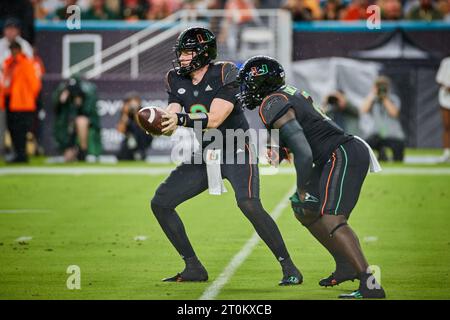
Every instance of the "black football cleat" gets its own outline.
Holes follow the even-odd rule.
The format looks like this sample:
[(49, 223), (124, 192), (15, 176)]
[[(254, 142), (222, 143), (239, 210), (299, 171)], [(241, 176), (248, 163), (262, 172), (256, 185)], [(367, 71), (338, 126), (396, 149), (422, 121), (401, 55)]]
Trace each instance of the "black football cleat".
[(300, 276), (300, 278), (297, 276), (286, 276), (282, 278), (279, 283), (280, 286), (299, 285), (300, 284), (304, 281), (303, 280)]
[(279, 283), (280, 286), (299, 285), (303, 282), (303, 277), (299, 270), (294, 271), (294, 272), (283, 276)]
[(341, 299), (382, 299), (386, 298), (386, 296), (383, 288), (381, 286), (379, 289), (365, 290), (356, 290), (349, 294), (343, 294), (339, 295), (340, 300)]
[(319, 286), (326, 287), (332, 287), (340, 284), (346, 281), (352, 281), (352, 282), (358, 278), (356, 274), (350, 275), (351, 274), (345, 275), (339, 275), (333, 272), (329, 277), (321, 279), (319, 282)]
[(204, 282), (208, 280), (208, 274), (206, 270), (202, 265), (201, 267), (195, 268), (187, 268), (185, 269), (180, 273), (172, 277), (166, 278), (161, 281), (166, 282)]
[(370, 273), (365, 273), (360, 275), (360, 282), (358, 290), (354, 291), (349, 294), (343, 294), (339, 295), (339, 298), (344, 299), (382, 299), (386, 297), (385, 291), (373, 276), (372, 279)]

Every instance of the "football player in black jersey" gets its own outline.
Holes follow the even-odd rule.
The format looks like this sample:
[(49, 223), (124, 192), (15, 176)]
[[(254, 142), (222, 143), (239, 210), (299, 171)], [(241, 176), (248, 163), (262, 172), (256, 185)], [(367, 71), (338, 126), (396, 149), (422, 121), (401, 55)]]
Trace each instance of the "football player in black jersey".
[[(200, 125), (204, 132), (208, 129), (216, 128), (225, 135), (225, 129), (248, 129), (248, 124), (241, 107), (237, 101), (236, 95), (239, 91), (234, 88), (229, 88), (227, 84), (235, 81), (239, 69), (231, 62), (213, 62), (217, 54), (216, 40), (214, 34), (206, 28), (195, 27), (186, 30), (179, 35), (175, 48), (176, 57), (174, 69), (167, 73), (166, 84), (169, 97), (163, 124), (165, 134), (170, 134), (178, 126), (195, 128)], [(175, 210), (178, 205), (208, 189), (207, 164), (194, 162), (181, 163), (158, 188), (151, 202), (152, 211), (166, 235), (186, 263), (185, 269), (180, 273), (162, 281), (207, 281), (208, 273), (197, 257), (185, 231), (182, 221)], [(302, 283), (302, 275), (293, 263), (277, 226), (268, 213), (264, 210), (259, 197), (259, 183), (258, 166), (252, 161), (252, 149), (245, 143), (245, 164), (225, 163), (221, 165), (221, 175), (230, 181), (235, 193), (235, 197), (239, 208), (250, 221), (257, 232), (281, 264), (283, 275), (280, 285), (293, 285)], [(234, 159), (240, 150), (234, 150)], [(204, 146), (209, 144), (199, 141)], [(201, 139), (201, 135), (196, 137)]]
[(288, 148), (294, 155), (294, 163), (297, 174), (297, 191), (290, 199), (296, 217), (333, 256), (336, 263), (336, 270), (327, 278), (320, 281), (320, 286), (332, 286), (348, 280), (360, 279), (359, 289), (350, 294), (341, 295), (340, 298), (384, 298), (385, 294), (383, 289), (376, 281), (368, 269), (369, 266), (363, 253), (357, 236), (347, 222), (350, 214), (357, 202), (361, 188), (369, 168), (370, 158), (369, 150), (363, 141), (347, 134), (314, 105), (312, 99), (307, 93), (285, 83), (285, 74), (281, 65), (274, 59), (264, 56), (256, 56), (246, 61), (240, 70), (237, 80), (241, 91), (238, 97), (245, 108), (252, 109), (259, 107), (259, 114), (267, 129), (279, 129), (280, 145)]

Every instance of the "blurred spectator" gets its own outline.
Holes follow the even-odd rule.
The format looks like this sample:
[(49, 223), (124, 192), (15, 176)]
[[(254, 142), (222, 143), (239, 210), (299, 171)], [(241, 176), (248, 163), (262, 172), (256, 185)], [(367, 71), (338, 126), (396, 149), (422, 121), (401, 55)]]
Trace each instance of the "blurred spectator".
[(224, 9), (226, 4), (227, 0), (209, 0), (207, 8), (210, 9)]
[(263, 9), (277, 9), (281, 7), (283, 2), (285, 2), (285, 0), (259, 0), (258, 3), (259, 3), (258, 8)]
[[(113, 12), (116, 16), (120, 18), (121, 14), (121, 0), (105, 0), (105, 4), (108, 9)], [(93, 0), (89, 0), (87, 1), (91, 1)], [(87, 0), (84, 0), (85, 1)]]
[(14, 41), (20, 44), (22, 51), (27, 57), (32, 58), (33, 54), (33, 51), (30, 43), (21, 37), (21, 25), (19, 20), (15, 18), (10, 18), (5, 21), (4, 25), (3, 32), (4, 37), (0, 39), (0, 65), (2, 65), (5, 60), (12, 54), (9, 48), (10, 44)]
[(146, 9), (145, 11), (146, 1), (144, 0), (122, 0), (121, 3), (121, 8), (120, 10), (122, 18), (127, 21), (135, 21), (143, 19), (145, 19), (145, 15)]
[(442, 13), (435, 7), (432, 0), (420, 0), (419, 5), (418, 5), (414, 7), (409, 11), (407, 15), (407, 19), (412, 20), (421, 20), (428, 21), (437, 20), (441, 20), (443, 17)]
[(36, 109), (36, 99), (41, 87), (41, 82), (37, 75), (32, 61), (26, 55), (22, 53), (21, 46), (18, 42), (12, 41), (9, 48), (12, 55), (3, 62), (3, 73), (0, 86), (0, 109), (6, 110), (7, 125), (15, 152), (15, 156), (7, 162), (28, 162), (28, 157), (26, 153), (26, 137), (28, 132), (31, 128), (34, 113)]
[(240, 51), (242, 34), (245, 28), (255, 26), (256, 22), (256, 18), (254, 10), (254, 3), (250, 0), (228, 0), (225, 5), (225, 17), (222, 22), (221, 30), (218, 36), (218, 41), (219, 45), (226, 44), (227, 47), (232, 56), (238, 56), (239, 49)]
[(307, 7), (304, 0), (287, 0), (285, 5), (282, 8), (291, 12), (292, 20), (295, 21), (308, 21), (313, 20), (313, 14), (311, 9)]
[(406, 17), (408, 13), (412, 8), (417, 6), (418, 4), (419, 6), (419, 0), (401, 0), (402, 4), (403, 16)]
[(43, 0), (30, 0), (33, 6), (34, 14), (35, 19), (44, 20), (47, 16), (49, 12), (47, 10), (43, 5)]
[(53, 94), (53, 99), (56, 115), (54, 131), (56, 140), (58, 144), (60, 151), (64, 153), (64, 161), (85, 160), (87, 154), (99, 156), (101, 152), (100, 121), (96, 106), (97, 100), (97, 94), (95, 85), (88, 81), (84, 80), (77, 76), (74, 76), (66, 82), (61, 83)]
[(124, 135), (119, 152), (116, 157), (120, 160), (141, 160), (145, 159), (147, 149), (150, 145), (152, 141), (152, 136), (145, 133), (139, 126), (135, 120), (135, 117), (137, 112), (141, 106), (141, 100), (140, 95), (136, 92), (129, 92), (126, 96), (124, 100), (119, 122), (117, 126), (117, 130)]
[(444, 20), (450, 22), (450, 0), (438, 0), (437, 3), (436, 8), (440, 11), (442, 15)]
[(402, 5), (400, 1), (401, 0), (378, 0), (377, 4), (380, 6), (381, 10), (381, 19), (384, 20), (400, 20), (403, 18), (403, 14)]
[[(3, 26), (1, 22), (6, 22), (10, 18), (14, 18), (18, 20), (21, 27), (21, 33), (22, 37), (32, 44), (34, 43), (35, 34), (34, 23), (34, 16), (33, 7), (30, 0), (0, 0), (0, 28)], [(0, 50), (0, 56), (2, 53)]]
[(323, 108), (327, 115), (337, 124), (343, 129), (347, 132), (354, 135), (359, 135), (358, 125), (359, 113), (358, 108), (351, 104), (347, 99), (344, 93), (340, 91), (337, 91), (327, 96), (323, 104)]
[(147, 0), (149, 7), (149, 8), (146, 14), (146, 18), (150, 20), (156, 20), (163, 19), (172, 14), (177, 10), (181, 8), (181, 1), (177, 0)]
[[(0, 78), (2, 78), (4, 61), (11, 56), (10, 46), (13, 41), (18, 42), (21, 46), (23, 53), (30, 58), (32, 57), (32, 49), (30, 44), (24, 39), (20, 36), (21, 32), (20, 25), (20, 21), (15, 18), (7, 18), (4, 24), (3, 33), (4, 36), (0, 39)], [(0, 109), (0, 155), (3, 155), (4, 151), (4, 144), (6, 128), (6, 116), (4, 110)]]
[(227, 10), (226, 15), (228, 19), (233, 19), (234, 22), (240, 25), (251, 22), (255, 19), (253, 11), (255, 8), (254, 1), (250, 0), (228, 0), (225, 4), (225, 9)]
[(305, 7), (311, 11), (313, 19), (318, 20), (321, 18), (322, 14), (319, 1), (315, 0), (303, 0), (304, 6)]
[(322, 15), (321, 19), (324, 20), (340, 20), (343, 12), (343, 7), (340, 0), (327, 0), (324, 7), (322, 11)]
[(65, 4), (64, 6), (57, 9), (53, 18), (56, 20), (65, 20), (73, 13), (68, 13), (67, 10), (67, 8), (73, 5), (77, 5), (79, 1), (75, 0), (65, 0)]
[(400, 108), (400, 99), (395, 95), (390, 92), (390, 82), (388, 78), (380, 75), (377, 79), (370, 93), (366, 98), (363, 103), (361, 111), (370, 115), (373, 121), (374, 126), (372, 131), (367, 139), (367, 141), (372, 148), (378, 151), (379, 155), (379, 160), (383, 161), (387, 161), (386, 148), (391, 148), (393, 153), (394, 161), (402, 161), (404, 156), (404, 144), (405, 136), (399, 120)]
[[(225, 8), (226, 0), (209, 0), (207, 5), (207, 9), (210, 10), (221, 10)], [(210, 17), (210, 26), (211, 30), (216, 31), (220, 30), (220, 26), (222, 21), (222, 18), (218, 16), (214, 17)]]
[(443, 59), (440, 65), (436, 78), (437, 83), (441, 86), (439, 93), (439, 103), (441, 107), (441, 110), (443, 121), (444, 130), (443, 135), (443, 140), (444, 152), (442, 157), (442, 161), (450, 161), (450, 57), (446, 57), (448, 58)]
[(370, 16), (367, 12), (367, 8), (369, 5), (369, 1), (367, 0), (352, 0), (352, 1), (344, 11), (343, 15), (342, 16), (342, 20), (350, 21), (357, 20), (365, 20)]
[(82, 18), (88, 20), (112, 20), (120, 18), (111, 10), (106, 6), (105, 1), (106, 0), (92, 0), (92, 4), (90, 8), (86, 11), (82, 13)]

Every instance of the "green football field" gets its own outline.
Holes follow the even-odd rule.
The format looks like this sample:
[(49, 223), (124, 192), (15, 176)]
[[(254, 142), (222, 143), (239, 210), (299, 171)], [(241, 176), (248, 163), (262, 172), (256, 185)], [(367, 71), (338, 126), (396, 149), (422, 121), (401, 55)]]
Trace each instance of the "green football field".
[[(181, 271), (183, 263), (164, 235), (149, 209), (149, 201), (158, 185), (165, 178), (165, 174), (128, 174), (125, 168), (144, 169), (157, 167), (141, 163), (115, 166), (100, 165), (82, 166), (37, 166), (37, 168), (83, 168), (112, 169), (123, 174), (94, 173), (60, 174), (41, 173), (0, 175), (0, 299), (198, 299), (214, 282), (254, 233), (253, 228), (236, 206), (233, 191), (221, 196), (211, 196), (205, 193), (180, 206), (178, 210), (198, 255), (209, 272), (210, 280), (205, 283), (162, 283), (161, 279)], [(350, 221), (358, 235), (370, 264), (379, 266), (381, 273), (381, 280), (389, 299), (450, 299), (450, 165), (420, 166), (420, 175), (413, 172), (417, 166), (390, 166), (385, 174), (370, 174), (366, 180), (359, 202), (352, 215)], [(215, 299), (334, 299), (340, 294), (357, 288), (357, 282), (345, 283), (333, 288), (320, 288), (317, 281), (333, 271), (334, 265), (330, 256), (294, 218), (289, 206), (285, 206), (277, 221), (292, 257), (304, 275), (304, 284), (288, 288), (276, 286), (282, 274), (279, 265), (261, 240), (216, 293)], [(294, 185), (295, 178), (293, 174), (285, 173), (272, 176), (261, 176), (261, 198), (267, 211), (272, 212), (285, 198)], [(66, 272), (70, 265), (79, 266), (81, 289), (68, 290), (66, 281), (72, 275)]]

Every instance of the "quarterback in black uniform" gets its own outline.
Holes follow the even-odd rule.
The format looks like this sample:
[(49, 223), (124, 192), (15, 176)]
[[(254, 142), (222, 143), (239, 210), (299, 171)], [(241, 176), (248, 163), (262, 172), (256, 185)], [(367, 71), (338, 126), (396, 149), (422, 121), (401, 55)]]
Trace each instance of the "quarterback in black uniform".
[[(175, 47), (176, 58), (174, 69), (168, 72), (166, 82), (169, 98), (163, 125), (165, 134), (172, 132), (178, 126), (196, 128), (201, 125), (200, 135), (196, 134), (199, 140), (207, 129), (216, 128), (225, 134), (225, 129), (248, 129), (248, 124), (241, 107), (238, 103), (236, 96), (238, 90), (228, 87), (227, 84), (235, 81), (238, 71), (235, 65), (229, 62), (211, 62), (216, 58), (217, 52), (215, 34), (204, 28), (197, 27), (188, 29), (181, 33)], [(151, 202), (152, 211), (166, 235), (186, 263), (185, 269), (180, 273), (162, 281), (207, 281), (208, 273), (197, 257), (186, 234), (182, 221), (175, 210), (178, 205), (208, 189), (208, 180), (206, 164), (194, 161), (180, 164), (158, 188)], [(259, 198), (259, 183), (258, 166), (252, 161), (252, 149), (245, 143), (245, 164), (225, 163), (220, 166), (221, 175), (229, 180), (234, 190), (238, 206), (281, 264), (283, 275), (280, 285), (293, 285), (302, 283), (302, 276), (291, 260), (279, 230), (272, 218), (263, 208)], [(239, 150), (234, 150), (235, 159)], [(208, 144), (198, 141), (204, 146)]]
[(307, 93), (285, 84), (285, 75), (282, 66), (274, 59), (264, 56), (256, 56), (246, 61), (239, 73), (237, 81), (241, 88), (238, 97), (245, 108), (252, 109), (259, 107), (260, 118), (268, 129), (279, 129), (280, 145), (288, 148), (294, 155), (294, 163), (297, 174), (297, 191), (290, 199), (296, 217), (333, 256), (336, 263), (336, 270), (327, 278), (320, 281), (320, 286), (332, 286), (348, 280), (360, 279), (359, 289), (350, 294), (340, 295), (341, 298), (384, 298), (385, 294), (383, 289), (376, 281), (368, 269), (369, 266), (363, 254), (358, 238), (347, 222), (351, 212), (356, 204), (370, 164), (370, 151), (362, 140), (347, 134), (326, 116), (319, 108), (315, 107), (311, 98)]

